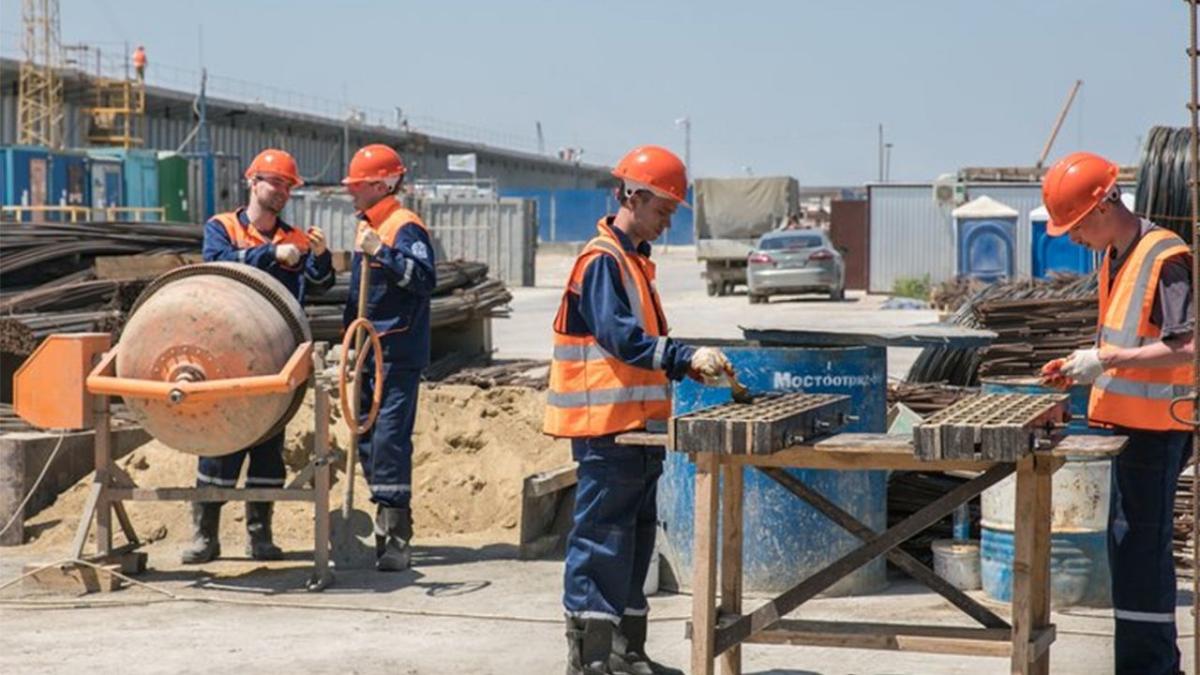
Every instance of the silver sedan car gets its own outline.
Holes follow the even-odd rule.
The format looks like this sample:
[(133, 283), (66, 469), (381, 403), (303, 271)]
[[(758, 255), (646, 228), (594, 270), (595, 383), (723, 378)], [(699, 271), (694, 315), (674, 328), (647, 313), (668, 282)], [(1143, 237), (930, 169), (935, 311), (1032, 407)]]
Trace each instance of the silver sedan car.
[(813, 293), (828, 293), (832, 300), (844, 300), (844, 264), (842, 256), (822, 230), (784, 230), (767, 233), (760, 238), (755, 249), (748, 257), (747, 281), (749, 290), (749, 299), (752, 304), (767, 302), (770, 295)]

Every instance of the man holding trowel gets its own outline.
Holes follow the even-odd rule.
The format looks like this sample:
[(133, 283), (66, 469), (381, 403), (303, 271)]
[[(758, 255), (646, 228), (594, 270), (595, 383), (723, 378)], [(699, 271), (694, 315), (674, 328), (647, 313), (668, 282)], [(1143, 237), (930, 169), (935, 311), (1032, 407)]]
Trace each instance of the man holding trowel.
[(1181, 671), (1176, 628), (1176, 578), (1172, 547), (1174, 501), (1179, 476), (1193, 450), (1191, 420), (1193, 416), (1193, 340), (1194, 312), (1190, 246), (1172, 231), (1161, 228), (1127, 209), (1120, 199), (1117, 164), (1097, 155), (1076, 151), (1054, 164), (1043, 178), (1043, 198), (1051, 218), (1046, 231), (1105, 254), (1098, 277), (1099, 305), (1096, 346), (1047, 363), (1042, 369), (1043, 383), (1064, 388), (1076, 383), (1091, 385), (1087, 419), (1092, 426), (1107, 427), (1129, 439), (1125, 450), (1113, 460), (1108, 530), (1114, 620), (1114, 670), (1117, 674), (1170, 675)]
[(666, 454), (663, 447), (617, 445), (613, 440), (618, 433), (646, 428), (648, 422), (668, 420), (671, 407), (670, 381), (688, 375), (708, 383), (726, 382), (733, 369), (724, 354), (711, 347), (694, 348), (669, 339), (665, 315), (655, 287), (655, 265), (650, 259), (651, 245), (670, 225), (671, 216), (680, 204), (686, 205), (687, 178), (684, 164), (672, 152), (654, 145), (635, 148), (616, 166), (618, 213), (598, 221), (598, 236), (589, 242), (574, 264), (554, 325), (554, 346), (544, 432), (571, 439), (574, 459), (578, 462), (574, 522), (567, 546), (564, 587), (569, 674), (646, 673), (682, 673), (650, 660), (645, 653), (648, 605), (643, 589), (654, 544), (656, 521), (656, 488)]
[[(421, 371), (430, 361), (430, 299), (437, 282), (432, 243), (425, 225), (417, 214), (402, 207), (397, 198), (406, 169), (398, 153), (387, 145), (374, 144), (358, 149), (352, 159), (344, 182), (360, 218), (349, 297), (344, 314), (344, 326), (358, 318), (361, 271), (367, 269), (365, 312), (380, 337), (383, 355), (383, 393), (378, 415), (372, 428), (358, 438), (358, 453), (376, 510), (375, 522), (376, 568), (385, 572), (409, 568), (412, 531), (411, 499), (412, 439)], [(359, 395), (359, 423), (364, 422), (374, 387), (374, 369), (364, 369)], [(364, 254), (370, 264), (361, 265)]]

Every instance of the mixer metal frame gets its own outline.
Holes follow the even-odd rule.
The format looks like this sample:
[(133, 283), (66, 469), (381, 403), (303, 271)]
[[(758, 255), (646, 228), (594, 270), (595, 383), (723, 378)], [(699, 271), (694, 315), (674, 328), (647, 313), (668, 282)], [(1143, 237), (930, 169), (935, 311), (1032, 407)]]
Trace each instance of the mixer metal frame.
[[(225, 501), (310, 501), (314, 506), (314, 570), (305, 587), (311, 591), (321, 591), (334, 580), (330, 568), (330, 520), (329, 501), (331, 477), (330, 467), (335, 458), (329, 447), (330, 395), (336, 385), (326, 369), (325, 358), (326, 344), (306, 342), (299, 345), (282, 371), (277, 375), (243, 379), (239, 395), (285, 392), (303, 385), (303, 377), (314, 387), (315, 419), (312, 453), (309, 464), (284, 488), (141, 487), (113, 461), (110, 419), (110, 395), (135, 392), (140, 396), (166, 399), (178, 402), (190, 397), (219, 396), (220, 383), (224, 382), (226, 397), (232, 380), (217, 380), (205, 383), (154, 383), (111, 377), (117, 347), (109, 351), (87, 378), (87, 389), (91, 395), (95, 438), (95, 475), (71, 548), (72, 558), (82, 559), (93, 520), (96, 528), (96, 554), (89, 559), (108, 559), (135, 551), (142, 545), (122, 502), (129, 501), (173, 501), (196, 502)], [(116, 549), (113, 544), (113, 514), (128, 543)]]

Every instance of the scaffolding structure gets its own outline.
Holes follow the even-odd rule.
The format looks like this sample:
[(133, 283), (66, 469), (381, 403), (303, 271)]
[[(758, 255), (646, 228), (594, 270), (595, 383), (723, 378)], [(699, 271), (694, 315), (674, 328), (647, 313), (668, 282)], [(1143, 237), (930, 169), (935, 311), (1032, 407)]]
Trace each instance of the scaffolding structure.
[(23, 35), (22, 43), (23, 57), (19, 72), (18, 107), (18, 143), (22, 144), (61, 148), (64, 140), (63, 84), (59, 70), (61, 54), (59, 6), (57, 0), (23, 0), (22, 7)]

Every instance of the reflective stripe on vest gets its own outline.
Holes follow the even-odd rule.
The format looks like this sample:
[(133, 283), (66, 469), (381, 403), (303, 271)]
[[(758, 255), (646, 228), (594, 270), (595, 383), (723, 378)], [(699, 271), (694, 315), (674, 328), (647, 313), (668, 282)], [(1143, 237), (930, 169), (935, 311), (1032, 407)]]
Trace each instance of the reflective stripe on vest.
[[(277, 226), (270, 240), (252, 226), (243, 225), (240, 221), (238, 212), (226, 212), (214, 216), (222, 225), (233, 246), (241, 251), (263, 245), (278, 244), (291, 244), (295, 246), (304, 254), (309, 251), (309, 242), (306, 234), (298, 228), (292, 227), (286, 231), (282, 226)], [(280, 263), (281, 268), (293, 271), (301, 269), (303, 264), (293, 267), (288, 267)], [(239, 253), (239, 262), (245, 262), (245, 253)]]
[[(1161, 331), (1149, 321), (1163, 263), (1173, 256), (1188, 252), (1186, 244), (1171, 231), (1152, 228), (1139, 241), (1110, 287), (1111, 251), (1106, 255), (1100, 271), (1098, 343), (1100, 347), (1134, 348), (1160, 342)], [(1191, 430), (1172, 419), (1169, 410), (1171, 400), (1191, 394), (1194, 370), (1187, 364), (1181, 366), (1148, 368), (1128, 367), (1112, 369), (1101, 375), (1093, 385), (1089, 402), (1089, 418), (1096, 423), (1148, 430)], [(1190, 404), (1182, 404), (1176, 408), (1181, 417), (1188, 418), (1192, 413)]]
[[(671, 386), (661, 367), (666, 348), (665, 323), (661, 316), (660, 303), (650, 277), (640, 262), (625, 252), (605, 221), (598, 224), (599, 236), (588, 243), (573, 267), (555, 324), (554, 347), (544, 429), (547, 434), (563, 437), (591, 437), (644, 428), (648, 420), (668, 418), (670, 413)], [(622, 286), (629, 299), (631, 311), (646, 335), (657, 338), (652, 369), (639, 368), (625, 363), (602, 347), (592, 335), (572, 335), (566, 333), (566, 316), (571, 295), (579, 295), (587, 266), (600, 256), (612, 257), (619, 265)]]

